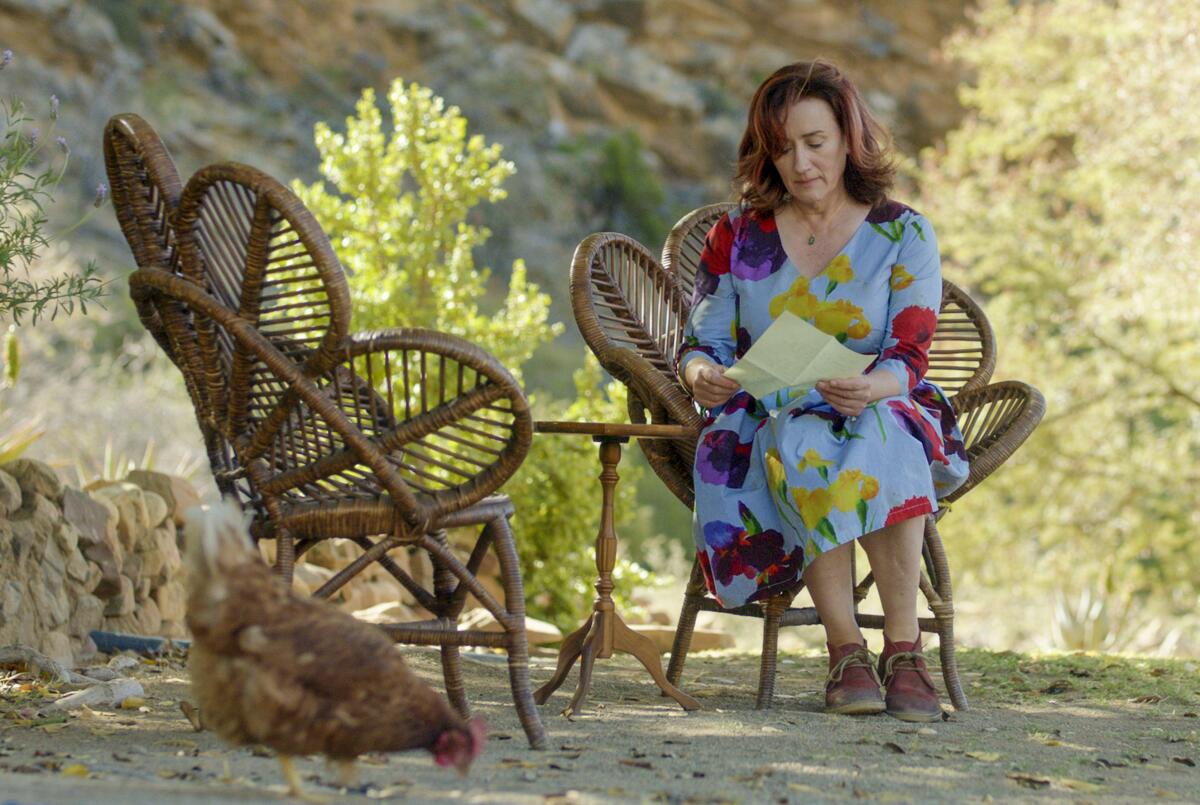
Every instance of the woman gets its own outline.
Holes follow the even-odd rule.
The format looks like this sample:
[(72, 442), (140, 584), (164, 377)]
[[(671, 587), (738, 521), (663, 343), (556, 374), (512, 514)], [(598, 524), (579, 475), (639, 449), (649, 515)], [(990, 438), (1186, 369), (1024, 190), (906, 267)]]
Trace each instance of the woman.
[[(709, 590), (726, 607), (762, 599), (795, 585), (802, 575), (826, 630), (830, 669), (826, 687), (827, 711), (856, 714), (885, 712), (909, 722), (939, 719), (940, 705), (922, 654), (916, 611), (924, 521), (942, 497), (966, 480), (968, 461), (952, 409), (940, 389), (923, 379), (941, 297), (940, 261), (932, 226), (919, 213), (886, 197), (895, 176), (882, 132), (848, 78), (830, 63), (815, 60), (782, 67), (759, 87), (752, 101), (736, 167), (742, 202), (709, 232), (696, 279), (692, 310), (678, 357), (679, 374), (709, 415), (696, 452), (694, 534)], [(822, 380), (813, 388), (787, 388), (757, 400), (724, 374), (783, 310), (789, 310), (860, 353), (877, 355), (861, 376)], [(868, 556), (885, 613), (884, 648), (877, 667), (855, 620), (850, 565), (856, 538)]]

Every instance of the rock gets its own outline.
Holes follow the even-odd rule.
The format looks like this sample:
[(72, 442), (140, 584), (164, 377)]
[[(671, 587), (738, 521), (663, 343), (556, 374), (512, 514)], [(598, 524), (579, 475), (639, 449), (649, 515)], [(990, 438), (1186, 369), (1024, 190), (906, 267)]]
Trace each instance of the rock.
[(156, 583), (168, 560), (168, 551), (173, 551), (176, 559), (178, 559), (178, 549), (174, 546), (175, 536), (175, 527), (173, 522), (169, 520), (149, 534), (148, 538), (141, 544), (139, 554), (143, 560), (142, 574)]
[(3, 588), (0, 592), (0, 627), (15, 622), (21, 611), (24, 597), (21, 585), (12, 579), (4, 582)]
[(83, 595), (77, 600), (68, 624), (68, 631), (70, 635), (80, 638), (87, 637), (92, 630), (99, 629), (104, 619), (104, 603), (97, 597), (90, 595)]
[(384, 602), (375, 606), (353, 612), (354, 617), (372, 624), (397, 623), (410, 622), (418, 619), (417, 614), (411, 609), (403, 604), (395, 602)]
[(558, 0), (511, 0), (512, 9), (519, 19), (546, 37), (555, 50), (564, 45), (574, 25), (574, 13), (569, 4)]
[(151, 579), (144, 576), (135, 581), (135, 600), (141, 602), (149, 598), (152, 588)]
[(159, 635), (171, 639), (185, 639), (190, 636), (185, 625), (182, 621), (176, 621), (164, 620), (160, 626)]
[(101, 593), (99, 589), (103, 580), (104, 576), (100, 566), (94, 562), (88, 561), (88, 567), (87, 578), (83, 585), (84, 591), (88, 593), (94, 593), (103, 598), (108, 592)]
[(44, 549), (43, 557), (41, 563), (45, 580), (48, 585), (56, 585), (61, 586), (66, 572), (66, 559), (61, 548), (55, 540), (47, 540)]
[(23, 495), (38, 494), (56, 503), (60, 502), (64, 493), (64, 485), (52, 468), (42, 462), (31, 459), (20, 458), (4, 464), (0, 469), (16, 480)]
[(158, 588), (154, 595), (154, 599), (158, 606), (163, 621), (183, 621), (186, 614), (186, 591), (183, 584), (177, 581), (172, 581)]
[(124, 550), (133, 551), (150, 529), (149, 518), (143, 491), (136, 484), (122, 482), (94, 489), (93, 496), (101, 500), (108, 500), (118, 511), (117, 534)]
[(304, 595), (310, 595), (336, 574), (332, 570), (305, 562), (294, 565), (293, 576), (293, 587), (297, 593)]
[[(463, 630), (480, 630), (488, 632), (499, 632), (503, 630), (500, 624), (488, 610), (481, 608), (477, 608), (464, 613), (459, 620), (459, 628)], [(563, 639), (561, 631), (555, 625), (526, 616), (526, 627), (528, 643), (534, 645), (557, 642)]]
[(55, 589), (36, 581), (32, 581), (29, 585), (29, 594), (30, 602), (43, 627), (48, 630), (52, 630), (67, 623), (71, 614), (69, 601), (65, 592), (62, 588)]
[(40, 650), (44, 655), (68, 668), (74, 667), (75, 662), (74, 654), (72, 650), (69, 636), (63, 631), (50, 631), (43, 636), (40, 646)]
[(119, 590), (107, 600), (104, 613), (107, 617), (116, 617), (130, 615), (134, 611), (136, 603), (134, 582), (127, 576), (119, 575), (118, 580)]
[(188, 481), (180, 477), (163, 473), (141, 470), (134, 470), (129, 473), (126, 480), (135, 484), (147, 491), (157, 494), (167, 505), (169, 514), (177, 525), (182, 525), (184, 521), (183, 514), (190, 508), (201, 503), (200, 495)]
[(64, 519), (78, 530), (81, 541), (85, 544), (95, 544), (104, 542), (106, 534), (110, 528), (115, 529), (116, 510), (99, 502), (83, 492), (69, 487), (64, 490), (62, 503)]
[(630, 43), (628, 30), (606, 23), (590, 23), (578, 26), (564, 53), (567, 59), (595, 71), (598, 77), (615, 91), (619, 101), (630, 106), (629, 112), (681, 115), (689, 119), (700, 116), (704, 106), (700, 93), (688, 80), (641, 47)]
[(177, 543), (175, 526), (169, 528), (163, 527), (155, 532), (159, 541), (158, 548), (163, 557), (163, 565), (154, 580), (155, 586), (160, 586), (180, 576), (183, 570), (182, 560)]
[(9, 473), (0, 471), (0, 515), (7, 517), (21, 507), (22, 496), (19, 484)]
[[(714, 650), (735, 647), (735, 639), (733, 635), (726, 632), (696, 628), (693, 633), (690, 651)], [(662, 653), (669, 653), (673, 644), (676, 628), (657, 624), (638, 624), (629, 626), (635, 632), (651, 639)]]
[(135, 614), (131, 612), (125, 615), (106, 617), (102, 627), (102, 631), (119, 634), (136, 634), (139, 628), (139, 624)]
[(147, 511), (147, 521), (151, 529), (157, 528), (166, 519), (169, 514), (169, 507), (165, 500), (159, 495), (154, 492), (143, 490), (143, 497)]
[(67, 560), (66, 571), (68, 578), (81, 585), (85, 585), (89, 577), (90, 569), (89, 564), (80, 551), (76, 550), (71, 552)]
[(145, 635), (158, 635), (163, 619), (158, 606), (153, 598), (147, 598), (140, 602), (135, 613), (138, 624), (137, 633)]
[(121, 568), (121, 574), (133, 580), (137, 580), (141, 578), (144, 564), (143, 554), (139, 553), (127, 553)]
[(51, 705), (54, 709), (63, 710), (77, 709), (81, 707), (114, 706), (131, 697), (145, 697), (144, 689), (140, 683), (132, 679), (124, 678), (92, 686), (66, 695), (58, 699)]
[(79, 542), (79, 531), (67, 521), (60, 522), (54, 533), (55, 538), (65, 554), (73, 553)]

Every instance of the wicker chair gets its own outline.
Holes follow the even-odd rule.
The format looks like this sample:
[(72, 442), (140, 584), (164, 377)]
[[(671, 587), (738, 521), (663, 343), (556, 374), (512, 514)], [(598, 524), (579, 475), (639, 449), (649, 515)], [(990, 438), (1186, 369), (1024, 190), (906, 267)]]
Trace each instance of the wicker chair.
[[(250, 529), (256, 539), (276, 539), (276, 570), (289, 582), (296, 558), (324, 539), (352, 540), (363, 552), (313, 594), (327, 598), (374, 562), (383, 567), (434, 617), (422, 622), (380, 625), (398, 642), (440, 646), (448, 699), (463, 715), (469, 712), (460, 667), (460, 645), (504, 647), (517, 711), (531, 746), (542, 748), (545, 735), (530, 691), (523, 588), (509, 519), (513, 510), (508, 498), (494, 493), (522, 462), (531, 442), (532, 422), (526, 398), (513, 378), (494, 358), (472, 344), (441, 332), (404, 328), (350, 336), (349, 288), (326, 235), (297, 197), (272, 178), (248, 166), (223, 162), (199, 170), (182, 190), (170, 158), (151, 129), (134, 115), (115, 117), (106, 128), (105, 151), (116, 213), (138, 264), (129, 285), (141, 319), (181, 371), (194, 404), (219, 486), (256, 513)], [(425, 551), (434, 565), (432, 591), (420, 585), (391, 555), (396, 550)], [(497, 619), (502, 631), (458, 630), (457, 619), (471, 594)], [(490, 548), (502, 569), (503, 604), (475, 576)], [(477, 528), (479, 535), (464, 562), (449, 546), (446, 529)]]
[[(673, 370), (674, 356), (680, 345), (700, 256), (708, 230), (733, 204), (704, 206), (681, 219), (666, 240), (661, 265), (642, 245), (618, 233), (589, 235), (576, 249), (571, 276), (573, 314), (584, 338), (604, 368), (628, 387), (630, 421), (684, 424), (696, 433), (687, 439), (638, 441), (653, 470), (684, 505), (693, 506), (692, 467), (702, 417)], [(1021, 382), (1007, 381), (987, 384), (995, 364), (994, 336), (982, 311), (961, 289), (946, 281), (937, 330), (930, 350), (928, 377), (946, 390), (959, 417), (970, 460), (970, 474), (966, 483), (940, 502), (950, 504), (988, 477), (1026, 439), (1043, 415), (1045, 402), (1037, 390)], [(708, 594), (697, 561), (687, 586), (667, 675), (672, 684), (679, 684), (698, 612), (702, 610), (764, 619), (763, 640), (757, 708), (770, 707), (774, 691), (779, 626), (818, 624), (820, 619), (813, 607), (794, 608), (790, 605), (804, 584), (764, 601), (726, 609)], [(953, 601), (949, 568), (936, 523), (948, 509), (942, 508), (925, 522), (924, 571), (919, 585), (934, 617), (918, 619), (921, 630), (938, 633), (941, 664), (947, 690), (956, 709), (968, 707), (957, 673), (953, 629)], [(854, 587), (856, 607), (866, 596), (874, 580), (869, 572)], [(882, 615), (858, 614), (863, 627), (882, 628)]]

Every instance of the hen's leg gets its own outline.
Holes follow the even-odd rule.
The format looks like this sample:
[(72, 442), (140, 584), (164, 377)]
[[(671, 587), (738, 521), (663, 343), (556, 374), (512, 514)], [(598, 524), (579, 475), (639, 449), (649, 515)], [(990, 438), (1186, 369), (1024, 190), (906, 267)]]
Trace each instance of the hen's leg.
[(356, 789), (358, 786), (358, 768), (354, 759), (344, 759), (335, 761), (338, 771), (339, 784), (349, 789)]
[(304, 791), (299, 775), (293, 764), (291, 756), (279, 754), (278, 758), (282, 769), (284, 779), (288, 789), (287, 794), (307, 802), (316, 803), (329, 803), (329, 799), (321, 796), (310, 794)]

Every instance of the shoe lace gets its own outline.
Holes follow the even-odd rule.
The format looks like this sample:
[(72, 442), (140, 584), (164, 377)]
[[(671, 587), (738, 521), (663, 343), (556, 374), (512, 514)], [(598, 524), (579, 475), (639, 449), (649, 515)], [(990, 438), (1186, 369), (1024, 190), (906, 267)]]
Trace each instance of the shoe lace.
[(915, 671), (922, 680), (932, 689), (933, 685), (925, 667), (925, 657), (921, 651), (901, 651), (886, 657), (884, 662), (883, 685), (886, 686), (890, 684), (897, 670), (908, 670)]
[(865, 667), (870, 676), (878, 683), (879, 679), (875, 667), (875, 659), (869, 650), (863, 647), (842, 657), (829, 672), (827, 679), (827, 684), (836, 684), (840, 682), (847, 668), (860, 666)]

